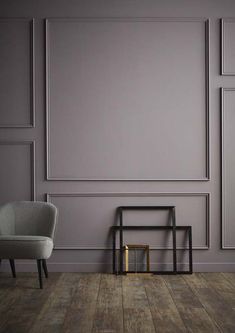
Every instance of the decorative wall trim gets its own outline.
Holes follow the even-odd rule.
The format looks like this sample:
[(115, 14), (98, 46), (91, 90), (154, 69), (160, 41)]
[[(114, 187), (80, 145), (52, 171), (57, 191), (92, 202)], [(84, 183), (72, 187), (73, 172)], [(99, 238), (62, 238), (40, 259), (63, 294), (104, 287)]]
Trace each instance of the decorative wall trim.
[(19, 140), (15, 141), (0, 141), (0, 145), (13, 145), (17, 146), (17, 145), (21, 146), (25, 145), (30, 147), (30, 157), (31, 167), (30, 165), (31, 172), (30, 176), (31, 190), (31, 201), (35, 201), (36, 197), (36, 192), (35, 173), (35, 141), (24, 141)]
[[(50, 261), (46, 263), (51, 272), (80, 272), (78, 273), (86, 272), (98, 272), (102, 273), (107, 272), (112, 272), (112, 264), (109, 262), (55, 262), (50, 262)], [(193, 265), (194, 272), (235, 272), (235, 262), (220, 262), (216, 263), (212, 262), (194, 262)], [(37, 268), (35, 262), (29, 261), (22, 261), (18, 260), (17, 263), (17, 271), (24, 272), (36, 272)], [(156, 270), (162, 269), (168, 270), (172, 268), (172, 263), (157, 263), (153, 262), (151, 266), (155, 267)], [(4, 260), (3, 259), (1, 267), (1, 272), (10, 272), (9, 263)], [(177, 263), (180, 269), (185, 269), (187, 263)]]
[(35, 29), (34, 18), (0, 18), (0, 21), (24, 21), (29, 22), (30, 26), (30, 42), (29, 40), (30, 46), (30, 88), (29, 86), (30, 92), (30, 123), (28, 124), (7, 124), (1, 125), (0, 123), (0, 128), (34, 128), (35, 126)]
[[(211, 229), (210, 204), (210, 192), (162, 192), (164, 193), (158, 192), (131, 192), (127, 193), (115, 192), (98, 192), (96, 193), (46, 193), (46, 202), (51, 202), (51, 198), (56, 197), (151, 197), (198, 197), (198, 196), (206, 198), (206, 246), (194, 246), (193, 249), (196, 250), (209, 250), (210, 248)], [(111, 250), (111, 248), (105, 247), (76, 246), (56, 246), (54, 250)], [(150, 249), (157, 250), (169, 250), (172, 248), (160, 247), (153, 247)], [(179, 249), (185, 249), (180, 247), (179, 247)]]
[[(90, 18), (49, 18), (45, 19), (45, 40), (46, 42), (45, 59), (46, 94), (46, 180), (51, 181), (121, 181), (194, 181), (210, 181), (210, 106), (210, 71), (209, 67), (210, 59), (210, 20), (207, 18), (169, 18), (147, 17), (112, 17), (94, 18), (88, 17)], [(51, 175), (50, 154), (50, 63), (49, 61), (50, 49), (49, 23), (52, 21), (65, 21), (94, 22), (190, 22), (204, 22), (205, 26), (205, 99), (205, 108), (206, 122), (205, 126), (206, 134), (206, 143), (205, 141), (206, 151), (205, 161), (206, 165), (206, 172), (205, 177), (189, 179), (185, 178), (180, 179), (176, 178), (159, 179), (157, 178), (151, 179), (147, 178), (143, 179), (125, 178), (88, 178), (66, 177), (54, 177)]]
[(234, 76), (235, 74), (235, 72), (226, 72), (225, 68), (226, 66), (224, 59), (225, 57), (225, 53), (226, 51), (224, 43), (225, 35), (225, 26), (226, 22), (231, 22), (235, 23), (235, 18), (222, 18), (224, 19), (220, 19), (220, 56), (221, 56), (220, 63), (220, 74), (226, 76)]
[(224, 92), (227, 91), (234, 91), (235, 93), (235, 88), (221, 88), (220, 90), (221, 110), (221, 175), (221, 226), (221, 248), (224, 249), (229, 249), (227, 250), (235, 249), (235, 245), (231, 246), (226, 245), (225, 234), (226, 236), (226, 218), (225, 203), (226, 199), (225, 188), (226, 184), (225, 183), (225, 172), (224, 165), (225, 161), (224, 152), (224, 125), (225, 127), (224, 120), (224, 111), (225, 113), (224, 106)]

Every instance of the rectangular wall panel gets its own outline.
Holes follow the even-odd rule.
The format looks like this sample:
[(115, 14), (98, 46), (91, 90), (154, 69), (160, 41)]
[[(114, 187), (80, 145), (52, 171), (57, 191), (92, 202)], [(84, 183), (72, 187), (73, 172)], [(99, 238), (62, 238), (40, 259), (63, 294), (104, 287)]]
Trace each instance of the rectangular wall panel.
[(10, 201), (27, 200), (35, 200), (35, 155), (34, 142), (28, 141), (8, 141), (4, 142), (0, 141), (0, 154), (1, 158), (0, 169), (0, 205)]
[(235, 194), (235, 156), (234, 152), (235, 132), (234, 130), (235, 126), (235, 88), (221, 88), (221, 107), (221, 119), (222, 145), (221, 143), (222, 151), (222, 249), (235, 249), (235, 222), (234, 224), (235, 208), (234, 202)]
[(235, 75), (235, 41), (234, 37), (235, 33), (235, 18), (228, 18), (224, 19), (221, 19), (221, 75)]
[[(97, 193), (93, 194), (89, 193), (72, 193), (70, 194), (54, 193), (47, 195), (47, 201), (51, 202), (57, 206), (59, 210), (59, 217), (55, 240), (55, 245), (57, 249), (67, 249), (90, 250), (107, 249), (111, 247), (111, 240), (110, 227), (117, 223), (116, 209), (118, 206), (133, 205), (176, 205), (176, 217), (177, 225), (192, 225), (193, 239), (193, 245), (194, 249), (208, 249), (210, 245), (210, 199), (208, 193)], [(171, 248), (172, 242), (171, 235), (163, 232), (136, 232), (125, 233), (124, 243), (134, 243), (149, 244), (152, 249), (164, 249)], [(146, 212), (125, 212), (124, 217), (124, 224), (130, 224), (167, 225), (169, 216), (165, 212), (150, 211)], [(184, 248), (187, 244), (185, 235), (178, 235), (178, 246)]]
[(0, 71), (1, 75), (0, 86), (0, 99), (1, 103), (0, 122), (0, 127), (3, 128), (28, 127), (34, 127), (34, 21), (31, 19), (16, 19), (7, 18), (5, 19), (0, 19), (0, 29), (1, 33), (0, 44)]
[(209, 173), (209, 23), (204, 19), (160, 19), (156, 18), (108, 19), (50, 19), (46, 21), (47, 136), (47, 179), (56, 180), (209, 180)]

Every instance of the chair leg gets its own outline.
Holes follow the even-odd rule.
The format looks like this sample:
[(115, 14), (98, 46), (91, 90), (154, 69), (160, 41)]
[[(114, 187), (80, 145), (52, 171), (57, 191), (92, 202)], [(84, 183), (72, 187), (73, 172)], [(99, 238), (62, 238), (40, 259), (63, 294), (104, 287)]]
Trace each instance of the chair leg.
[(9, 259), (10, 264), (13, 277), (16, 278), (15, 266), (14, 259)]
[(48, 278), (48, 273), (46, 261), (45, 259), (42, 259), (42, 265), (44, 272), (46, 278)]
[(43, 289), (42, 273), (41, 264), (42, 260), (40, 259), (38, 259), (37, 262), (38, 273), (39, 281), (40, 289)]

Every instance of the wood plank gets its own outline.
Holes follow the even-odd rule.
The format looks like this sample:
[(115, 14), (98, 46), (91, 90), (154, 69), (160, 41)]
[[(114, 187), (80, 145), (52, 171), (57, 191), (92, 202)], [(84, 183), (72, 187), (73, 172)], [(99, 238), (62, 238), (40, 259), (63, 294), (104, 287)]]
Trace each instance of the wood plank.
[(217, 291), (210, 287), (210, 286), (200, 273), (194, 275), (190, 277), (185, 276), (185, 280), (195, 293), (202, 304), (210, 316), (217, 324), (223, 332), (231, 333), (235, 333), (235, 312), (224, 300)]
[(49, 279), (45, 282), (43, 291), (38, 288), (38, 278), (36, 273), (19, 273), (17, 279), (13, 279), (10, 274), (0, 273), (0, 333), (53, 333), (58, 332), (77, 333), (112, 333), (129, 333), (142, 332), (146, 333), (161, 332), (167, 333), (190, 332), (235, 332), (235, 310), (234, 305), (235, 283), (235, 273), (203, 273), (180, 276), (116, 276), (107, 274), (51, 273)]
[(1, 316), (0, 325), (0, 332), (6, 332), (10, 331), (9, 322), (14, 321), (14, 317), (15, 313), (11, 310), (16, 308), (19, 302), (22, 302), (22, 298), (26, 295), (26, 296), (32, 292), (35, 285), (35, 276), (32, 274), (18, 273), (17, 278), (13, 279), (9, 274), (3, 274), (5, 282), (1, 281), (1, 287), (3, 287), (5, 295), (1, 293), (0, 312), (0, 318)]
[[(170, 292), (179, 312), (184, 324), (189, 332), (197, 333), (206, 332), (210, 333), (215, 332), (221, 332), (217, 326), (209, 316), (198, 298), (188, 285), (184, 280), (182, 276), (176, 275), (178, 276), (164, 276), (164, 280)], [(190, 278), (192, 277), (190, 274)]]
[(101, 280), (100, 287), (96, 307), (96, 311), (94, 316), (93, 327), (92, 333), (104, 332), (108, 332), (123, 333), (123, 318), (122, 295), (122, 277), (109, 274), (103, 274)]
[(226, 291), (230, 292), (235, 291), (235, 285), (233, 286), (225, 277), (223, 273), (200, 273), (200, 276), (204, 278), (212, 287), (218, 291), (226, 292)]
[(162, 277), (156, 275), (156, 277), (144, 279), (144, 284), (149, 303), (150, 308), (156, 330), (156, 331), (160, 332), (173, 333), (179, 333), (186, 332), (186, 329), (182, 320), (175, 304), (170, 294)]
[(149, 307), (149, 304), (144, 285), (143, 280), (140, 275), (136, 276), (135, 275), (129, 276), (131, 275), (127, 276), (123, 276), (122, 278), (123, 294), (123, 306), (124, 308), (139, 307)]
[(63, 332), (70, 333), (88, 333), (92, 332), (93, 322), (96, 306), (97, 299), (99, 290), (101, 275), (99, 274), (80, 274), (79, 280), (77, 284), (76, 289), (74, 293), (73, 298), (67, 312), (63, 326)]
[(0, 324), (0, 328), (2, 327), (4, 318), (6, 318), (6, 313), (7, 315), (8, 310), (15, 301), (19, 298), (21, 293), (20, 290), (17, 285), (19, 283), (19, 279), (13, 279), (10, 275), (5, 273), (1, 273), (0, 276), (0, 313), (1, 319)]
[(1, 332), (8, 332), (6, 333), (15, 332), (29, 332), (37, 313), (46, 301), (49, 295), (52, 291), (52, 289), (58, 278), (58, 274), (55, 274), (51, 277), (45, 281), (43, 290), (39, 289), (38, 280), (37, 274), (27, 274), (22, 275), (24, 276), (16, 279), (18, 280), (17, 284), (19, 292), (18, 293), (18, 297), (15, 301), (10, 307), (7, 312), (7, 319), (5, 322), (3, 327), (1, 327)]
[(120, 309), (117, 307), (101, 308), (97, 307), (94, 317), (92, 333), (97, 333), (110, 332), (115, 333), (123, 333), (123, 312), (122, 308)]
[(122, 277), (111, 274), (102, 274), (100, 285), (99, 293), (97, 301), (97, 307), (122, 307)]
[(124, 309), (124, 332), (127, 333), (151, 333), (156, 332), (154, 327), (153, 318), (152, 320), (150, 309), (146, 307), (137, 307), (135, 308), (134, 307), (130, 308)]
[(141, 277), (129, 276), (122, 276), (123, 292), (123, 301), (124, 323), (124, 332), (131, 333), (135, 333), (139, 332), (151, 333), (155, 332), (155, 329), (153, 320), (149, 306), (149, 304), (144, 285), (143, 281)]
[(31, 329), (30, 328), (30, 333), (56, 333), (61, 331), (62, 329), (66, 313), (71, 302), (74, 291), (79, 278), (79, 274), (69, 273), (62, 273), (55, 287), (52, 292), (49, 296), (46, 303), (45, 303), (35, 321)]
[(222, 273), (202, 273), (201, 275), (207, 282), (209, 286), (210, 286), (222, 297), (223, 301), (233, 308), (235, 309), (235, 286), (228, 281), (224, 276)]
[(230, 282), (230, 283), (235, 289), (235, 273), (221, 273), (225, 278), (226, 279)]

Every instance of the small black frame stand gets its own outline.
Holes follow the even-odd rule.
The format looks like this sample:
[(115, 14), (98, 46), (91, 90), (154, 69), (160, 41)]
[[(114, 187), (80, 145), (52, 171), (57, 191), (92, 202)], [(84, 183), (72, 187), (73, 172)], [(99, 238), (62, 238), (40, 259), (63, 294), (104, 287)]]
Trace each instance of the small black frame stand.
[[(145, 273), (159, 274), (193, 274), (192, 253), (192, 226), (176, 226), (175, 206), (119, 206), (117, 210), (119, 221), (119, 225), (111, 227), (113, 238), (113, 274), (122, 274), (133, 273), (130, 271), (123, 271), (123, 231), (140, 230), (164, 230), (172, 232), (173, 254), (173, 270), (169, 271), (149, 271)], [(169, 210), (170, 214), (172, 225), (163, 226), (145, 225), (144, 226), (136, 225), (129, 226), (127, 225), (123, 225), (123, 212), (128, 210)], [(189, 256), (189, 270), (177, 270), (177, 255), (176, 236), (176, 232), (180, 230), (184, 230), (188, 232), (189, 248), (188, 246)], [(116, 233), (119, 232), (119, 249), (120, 253), (119, 258), (119, 270), (117, 269), (116, 264)], [(136, 272), (139, 273), (143, 273), (145, 272)]]

